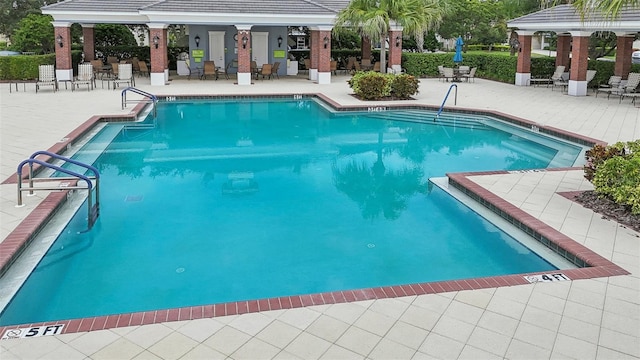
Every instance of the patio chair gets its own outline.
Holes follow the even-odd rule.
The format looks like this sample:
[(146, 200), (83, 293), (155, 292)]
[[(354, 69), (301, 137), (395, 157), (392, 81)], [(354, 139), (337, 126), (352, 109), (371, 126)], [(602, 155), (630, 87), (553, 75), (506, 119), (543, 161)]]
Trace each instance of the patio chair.
[(218, 78), (218, 72), (216, 68), (215, 63), (214, 61), (204, 61), (203, 73), (202, 74), (201, 79), (204, 79), (203, 80), (207, 78), (207, 76), (213, 76), (216, 81)]
[(444, 79), (444, 66), (442, 65), (438, 65), (439, 80), (440, 80), (444, 81), (445, 77)]
[(338, 67), (337, 63), (339, 62), (335, 61), (330, 61), (330, 72), (334, 74), (335, 75), (337, 75), (337, 71)]
[(360, 63), (362, 70), (367, 71), (373, 69), (373, 66), (371, 62), (371, 59), (362, 59)]
[(260, 70), (257, 65), (257, 62), (255, 61), (251, 61), (250, 64), (250, 69), (252, 76), (255, 75), (257, 80), (259, 76)]
[(219, 77), (219, 74), (224, 74), (225, 78), (228, 80), (229, 78), (228, 71), (231, 66), (232, 62), (231, 61), (227, 63), (224, 69), (222, 68), (217, 69), (218, 75)]
[(96, 60), (91, 60), (90, 63), (92, 65), (94, 73), (94, 79), (98, 78), (99, 75), (101, 79), (106, 75), (109, 76), (110, 72), (110, 69), (103, 64), (102, 60), (98, 59), (94, 59)]
[(304, 59), (303, 62), (303, 67), (302, 71), (306, 71), (308, 74), (311, 67), (311, 63), (310, 59)]
[(52, 86), (54, 92), (58, 90), (58, 84), (56, 80), (55, 74), (55, 70), (54, 65), (39, 65), (39, 75), (38, 79), (36, 83), (36, 94), (41, 86)]
[(458, 68), (458, 72), (461, 77), (463, 77), (465, 75), (470, 73), (470, 66), (459, 66)]
[(345, 67), (346, 72), (354, 72), (355, 70), (355, 64), (357, 63), (357, 59), (354, 57), (350, 57), (347, 59), (347, 63)]
[(610, 77), (607, 83), (607, 84), (600, 85), (595, 91), (597, 97), (599, 92), (604, 92), (608, 94), (608, 96), (610, 95), (612, 90), (619, 87), (622, 80), (621, 76), (614, 75)]
[(270, 64), (264, 64), (262, 67), (260, 74), (262, 76), (262, 80), (264, 80), (265, 77), (268, 77), (270, 79), (271, 79), (272, 71), (272, 65)]
[(274, 63), (271, 70), (271, 77), (276, 76), (279, 80), (279, 76), (278, 74), (280, 62), (274, 62)]
[(150, 77), (148, 76), (150, 76), (148, 67), (145, 61), (138, 61), (139, 70), (139, 74), (142, 76)]
[(376, 61), (373, 66), (372, 69), (372, 71), (376, 72), (380, 72), (380, 67), (381, 65), (379, 61)]
[(121, 84), (126, 84), (129, 86), (135, 86), (135, 82), (133, 74), (132, 65), (130, 64), (119, 64), (118, 67), (119, 69), (118, 76), (112, 80), (114, 90)]
[(448, 82), (450, 78), (453, 81), (455, 78), (454, 70), (453, 68), (445, 67), (443, 69), (443, 79)]
[(94, 76), (93, 65), (90, 63), (83, 64), (78, 64), (78, 72), (77, 76), (72, 83), (72, 91), (74, 91), (76, 87), (78, 88), (82, 85), (87, 85), (88, 91), (92, 90), (95, 85), (94, 80)]
[(477, 67), (473, 67), (467, 74), (462, 74), (461, 77), (465, 79), (466, 82), (469, 82), (469, 80), (473, 80), (474, 83), (475, 81), (475, 74), (477, 70)]

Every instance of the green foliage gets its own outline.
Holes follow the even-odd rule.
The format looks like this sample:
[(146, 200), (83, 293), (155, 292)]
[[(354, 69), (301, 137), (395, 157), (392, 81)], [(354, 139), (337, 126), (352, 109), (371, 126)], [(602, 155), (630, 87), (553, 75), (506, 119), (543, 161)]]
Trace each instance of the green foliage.
[(608, 146), (596, 145), (585, 153), (587, 162), (583, 169), (585, 174), (585, 178), (593, 183), (595, 192), (601, 196), (607, 197), (619, 204), (626, 205), (630, 207), (633, 214), (640, 215), (640, 140), (629, 142), (620, 142)]
[(375, 100), (390, 96), (391, 90), (391, 81), (383, 74), (376, 72), (357, 72), (348, 82), (357, 96), (365, 100)]
[[(20, 20), (31, 14), (36, 14), (40, 15), (41, 13), (40, 7), (46, 4), (44, 0), (2, 0), (0, 3), (0, 33), (8, 36), (12, 38), (14, 32)], [(61, 0), (47, 0), (46, 3), (50, 4), (58, 2)]]
[(411, 75), (401, 74), (396, 76), (388, 75), (392, 77), (391, 88), (391, 93), (394, 98), (401, 99), (410, 99), (412, 95), (417, 94), (418, 92), (419, 83), (418, 79)]
[(507, 18), (503, 6), (503, 1), (467, 0), (452, 0), (452, 11), (444, 17), (442, 24), (437, 32), (444, 38), (456, 38), (461, 35), (466, 44), (488, 44), (505, 42), (507, 38), (506, 25)]
[(355, 95), (365, 100), (378, 100), (389, 97), (396, 99), (408, 99), (418, 92), (419, 81), (413, 76), (405, 74), (398, 75), (388, 74), (383, 74), (371, 71), (367, 72), (356, 72), (348, 82), (350, 86), (354, 91)]
[(8, 46), (6, 41), (0, 41), (0, 50), (5, 50), (9, 47)]
[(134, 35), (125, 25), (117, 24), (97, 24), (94, 29), (95, 43), (96, 47), (128, 46), (138, 46)]
[(586, 163), (583, 167), (585, 174), (584, 176), (587, 180), (592, 181), (599, 166), (603, 164), (607, 160), (616, 157), (625, 155), (625, 143), (619, 142), (610, 146), (596, 145), (591, 149), (585, 152)]
[(53, 19), (50, 15), (34, 14), (29, 14), (21, 20), (18, 23), (11, 38), (12, 42), (11, 48), (17, 51), (27, 52), (34, 52), (38, 54), (44, 54), (54, 52), (54, 29), (51, 22)]
[(0, 80), (10, 80), (17, 79), (19, 80), (34, 79), (38, 78), (38, 65), (45, 64), (55, 64), (55, 54), (48, 54), (46, 55), (28, 55), (6, 56), (0, 57)]

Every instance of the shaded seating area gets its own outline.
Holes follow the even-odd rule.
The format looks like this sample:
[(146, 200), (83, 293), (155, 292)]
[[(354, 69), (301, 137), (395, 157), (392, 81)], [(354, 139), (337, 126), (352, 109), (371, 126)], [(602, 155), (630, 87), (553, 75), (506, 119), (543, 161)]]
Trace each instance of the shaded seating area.
[(273, 66), (270, 64), (264, 64), (260, 70), (260, 73), (259, 73), (262, 77), (262, 81), (266, 77), (270, 79), (271, 79), (272, 75), (272, 70)]
[(78, 73), (76, 77), (72, 83), (72, 91), (81, 86), (79, 85), (87, 85), (87, 91), (93, 90), (95, 85), (94, 70), (93, 65), (90, 63), (78, 64)]
[(36, 94), (40, 89), (40, 87), (45, 86), (52, 86), (54, 92), (58, 90), (58, 85), (55, 74), (55, 70), (54, 65), (39, 65), (39, 75), (35, 85), (36, 87)]

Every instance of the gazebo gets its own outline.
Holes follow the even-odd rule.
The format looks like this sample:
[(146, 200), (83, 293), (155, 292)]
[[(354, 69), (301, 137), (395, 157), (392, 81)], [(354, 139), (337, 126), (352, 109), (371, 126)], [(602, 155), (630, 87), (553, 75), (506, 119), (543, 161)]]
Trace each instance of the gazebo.
[[(189, 29), (189, 53), (201, 55), (200, 60), (212, 60), (223, 66), (231, 61), (237, 62), (237, 81), (239, 85), (251, 85), (251, 60), (261, 64), (285, 61), (288, 57), (287, 39), (289, 26), (306, 26), (311, 30), (309, 79), (320, 84), (331, 84), (331, 33), (338, 12), (349, 4), (349, 0), (249, 0), (245, 1), (207, 0), (68, 0), (43, 7), (41, 12), (52, 16), (56, 40), (56, 75), (59, 80), (70, 80), (74, 76), (71, 61), (71, 35), (70, 26), (74, 23), (81, 23), (83, 30), (83, 52), (86, 60), (93, 60), (95, 51), (94, 38), (94, 25), (107, 23), (116, 24), (145, 24), (149, 27), (151, 75), (151, 85), (164, 85), (168, 82), (167, 27), (173, 24), (186, 24)], [(390, 38), (399, 39), (389, 50), (389, 68), (400, 68), (402, 29), (397, 28), (389, 33)], [(363, 56), (370, 52), (370, 42), (363, 40)], [(191, 67), (198, 66), (191, 57)]]
[(528, 86), (531, 75), (530, 68), (532, 35), (537, 32), (554, 32), (558, 35), (556, 57), (556, 66), (564, 65), (570, 71), (568, 89), (568, 94), (575, 96), (585, 96), (587, 92), (587, 86), (586, 75), (588, 63), (588, 47), (591, 34), (597, 31), (607, 31), (614, 32), (617, 37), (617, 52), (614, 72), (625, 80), (630, 72), (631, 62), (632, 46), (635, 36), (640, 30), (640, 8), (624, 8), (616, 19), (610, 19), (600, 13), (593, 13), (586, 15), (583, 19), (577, 9), (571, 5), (560, 5), (533, 13), (508, 21), (507, 26), (517, 32), (520, 45), (518, 54), (515, 84), (519, 86)]

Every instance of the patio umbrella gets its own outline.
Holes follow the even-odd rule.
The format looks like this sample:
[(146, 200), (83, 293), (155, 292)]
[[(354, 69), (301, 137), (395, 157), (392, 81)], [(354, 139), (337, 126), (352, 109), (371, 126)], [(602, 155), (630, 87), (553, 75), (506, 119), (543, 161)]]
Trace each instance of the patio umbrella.
[(453, 60), (456, 63), (460, 63), (463, 61), (462, 52), (462, 47), (464, 43), (461, 37), (462, 36), (459, 36), (456, 41), (456, 50)]

